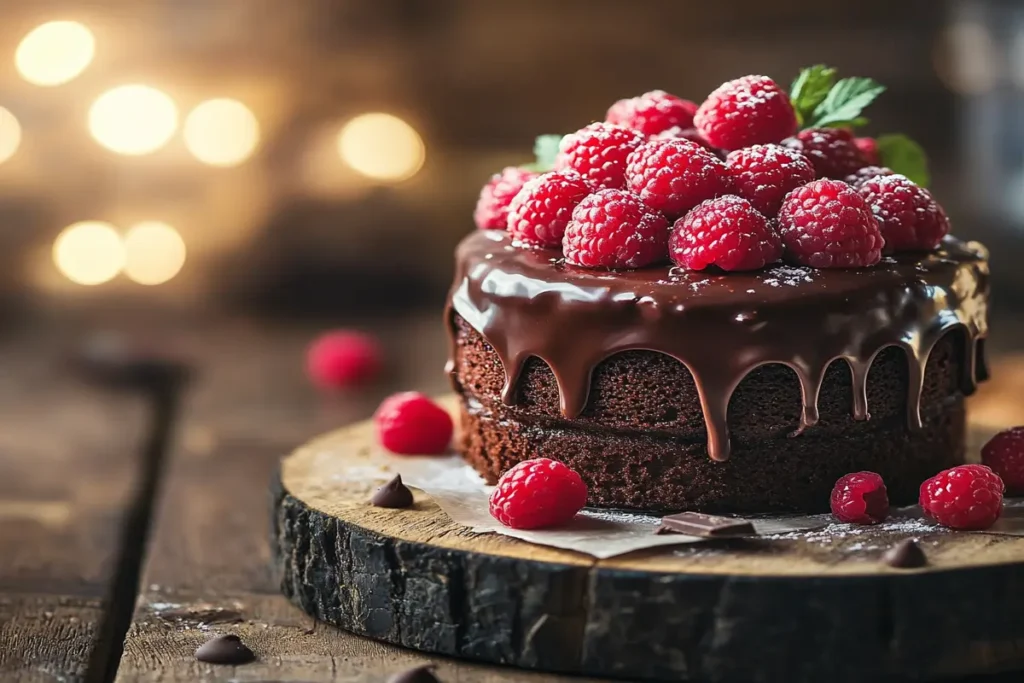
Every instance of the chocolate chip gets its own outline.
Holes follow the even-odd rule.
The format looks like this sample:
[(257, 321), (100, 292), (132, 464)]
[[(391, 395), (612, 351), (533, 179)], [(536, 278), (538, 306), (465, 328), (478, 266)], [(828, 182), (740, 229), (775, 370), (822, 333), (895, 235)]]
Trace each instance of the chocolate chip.
[(200, 661), (215, 664), (235, 665), (248, 663), (255, 659), (255, 655), (241, 640), (236, 634), (225, 634), (213, 637), (198, 648), (195, 652), (195, 658)]
[(917, 568), (922, 567), (928, 564), (926, 555), (914, 539), (905, 539), (888, 549), (882, 556), (882, 561), (891, 567), (898, 568)]
[(432, 664), (428, 664), (412, 668), (405, 671), (394, 674), (387, 681), (387, 683), (442, 683), (432, 672), (436, 665)]
[(413, 493), (402, 483), (401, 475), (396, 475), (393, 479), (376, 490), (370, 500), (371, 504), (378, 507), (391, 508), (405, 508), (410, 507), (413, 503)]

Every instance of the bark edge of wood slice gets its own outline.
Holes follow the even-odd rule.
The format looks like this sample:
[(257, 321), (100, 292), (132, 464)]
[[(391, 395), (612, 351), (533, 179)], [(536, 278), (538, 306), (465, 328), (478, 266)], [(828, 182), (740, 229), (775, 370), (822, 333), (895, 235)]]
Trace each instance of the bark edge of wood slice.
[[(823, 549), (797, 539), (773, 550), (727, 540), (715, 549), (692, 546), (601, 560), (492, 534), (473, 534), (456, 525), (418, 489), (412, 509), (374, 508), (366, 503), (377, 482), (339, 480), (324, 473), (325, 459), (345, 459), (355, 466), (377, 447), (370, 421), (321, 436), (285, 458), (271, 484), (271, 558), (284, 595), (311, 616), (356, 634), (430, 653), (544, 671), (646, 680), (836, 682), (910, 678), (923, 680), (1024, 669), (1024, 538), (978, 534), (946, 534), (922, 540), (933, 565), (919, 571), (886, 568), (877, 558), (897, 539), (872, 539), (870, 532)], [(852, 548), (878, 542), (883, 546), (858, 557)]]

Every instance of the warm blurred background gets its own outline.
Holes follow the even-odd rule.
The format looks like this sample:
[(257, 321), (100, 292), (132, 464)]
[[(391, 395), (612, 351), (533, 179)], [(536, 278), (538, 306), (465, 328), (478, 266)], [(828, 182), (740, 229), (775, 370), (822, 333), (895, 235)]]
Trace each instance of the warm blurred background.
[(932, 157), (936, 191), (961, 236), (984, 240), (993, 247), (999, 303), (1011, 311), (1024, 276), (1014, 262), (1024, 255), (1024, 5), (1012, 0), (696, 1), (526, 0), (505, 3), (465, 0), (5, 0), (0, 40), (0, 287), (10, 321), (15, 311), (207, 311), (320, 316), (329, 321), (409, 309), (438, 311), (449, 279), (452, 247), (472, 226), (470, 215), (477, 191), (491, 171), (528, 158), (535, 134), (570, 131), (601, 117), (612, 100), (660, 87), (697, 101), (725, 79), (755, 71), (787, 83), (801, 66), (823, 62), (839, 67), (842, 74), (871, 76), (890, 87), (872, 111), (870, 134), (904, 131), (922, 142)]

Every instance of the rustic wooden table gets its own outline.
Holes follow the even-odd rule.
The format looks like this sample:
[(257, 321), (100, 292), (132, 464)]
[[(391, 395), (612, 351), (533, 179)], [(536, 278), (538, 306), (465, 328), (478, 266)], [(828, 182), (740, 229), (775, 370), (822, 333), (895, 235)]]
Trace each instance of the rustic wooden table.
[[(148, 327), (148, 335), (168, 340), (196, 370), (187, 381), (150, 373), (150, 381), (115, 390), (68, 370), (67, 350), (86, 337), (85, 330), (41, 324), (0, 337), (0, 681), (383, 681), (393, 672), (433, 660), (423, 655), (363, 639), (315, 622), (281, 597), (269, 570), (267, 486), (279, 458), (311, 436), (369, 416), (383, 396), (400, 388), (445, 391), (441, 368), (445, 351), (436, 315), (373, 327), (389, 350), (389, 373), (379, 384), (350, 396), (326, 397), (309, 386), (302, 369), (304, 348), (316, 330), (241, 322)], [(997, 358), (993, 381), (974, 402), (973, 418), (983, 423), (1023, 422), (1024, 358)], [(259, 655), (258, 662), (240, 667), (215, 667), (196, 662), (193, 652), (212, 632), (237, 632)], [(482, 682), (583, 680), (434, 658), (442, 681)], [(1015, 676), (977, 680), (1018, 680)]]

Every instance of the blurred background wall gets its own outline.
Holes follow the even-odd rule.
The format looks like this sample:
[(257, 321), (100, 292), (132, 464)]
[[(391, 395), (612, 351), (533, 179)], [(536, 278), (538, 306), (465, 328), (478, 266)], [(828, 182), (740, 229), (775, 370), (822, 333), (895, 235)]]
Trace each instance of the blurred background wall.
[(1002, 303), (1011, 302), (1024, 277), (1012, 260), (1023, 255), (1024, 197), (1024, 2), (991, 0), (723, 1), (592, 0), (1, 0), (0, 62), (0, 294), (5, 310), (123, 307), (264, 311), (268, 313), (337, 315), (436, 306), (449, 283), (452, 247), (472, 226), (470, 214), (480, 186), (497, 168), (527, 160), (535, 134), (569, 132), (601, 117), (614, 99), (659, 87), (698, 101), (722, 81), (748, 73), (766, 73), (787, 84), (801, 66), (828, 62), (846, 75), (872, 76), (891, 88), (872, 109), (870, 133), (905, 132), (923, 142), (933, 161), (936, 193), (953, 217), (955, 232), (993, 245)]

